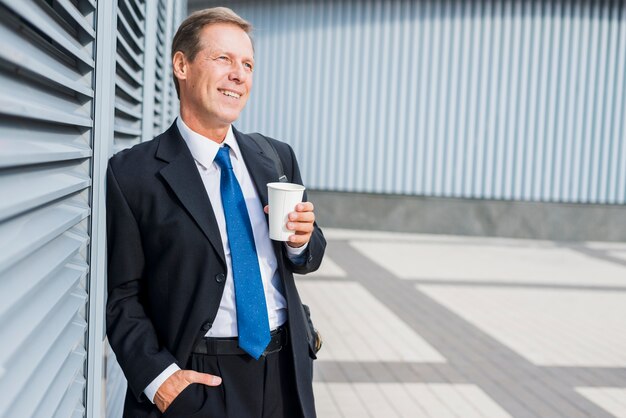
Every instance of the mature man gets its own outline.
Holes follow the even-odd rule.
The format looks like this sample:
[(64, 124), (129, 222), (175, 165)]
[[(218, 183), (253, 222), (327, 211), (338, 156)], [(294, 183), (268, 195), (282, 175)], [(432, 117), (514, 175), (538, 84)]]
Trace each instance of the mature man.
[[(108, 270), (107, 334), (128, 382), (124, 417), (315, 417), (312, 382), (313, 339), (294, 281), (293, 272), (304, 274), (318, 269), (327, 243), (314, 221), (313, 205), (304, 199), (289, 216), (287, 227), (296, 232), (287, 243), (271, 241), (268, 234), (266, 184), (279, 179), (274, 161), (254, 139), (231, 126), (246, 104), (252, 86), (254, 56), (249, 23), (227, 8), (213, 8), (191, 14), (180, 26), (173, 41), (172, 56), (174, 78), (180, 100), (180, 116), (168, 130), (152, 140), (116, 154), (110, 161), (107, 178)], [(290, 182), (302, 182), (294, 153), (288, 145), (271, 139)]]

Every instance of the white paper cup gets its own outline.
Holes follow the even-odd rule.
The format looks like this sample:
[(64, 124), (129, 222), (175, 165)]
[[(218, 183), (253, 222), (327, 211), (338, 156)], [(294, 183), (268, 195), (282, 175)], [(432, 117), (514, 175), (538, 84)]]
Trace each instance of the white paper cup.
[(281, 241), (288, 241), (289, 237), (296, 232), (286, 228), (289, 213), (295, 211), (296, 205), (302, 201), (304, 191), (305, 187), (301, 185), (290, 183), (275, 182), (267, 184), (268, 190), (269, 220), (269, 235), (272, 240)]

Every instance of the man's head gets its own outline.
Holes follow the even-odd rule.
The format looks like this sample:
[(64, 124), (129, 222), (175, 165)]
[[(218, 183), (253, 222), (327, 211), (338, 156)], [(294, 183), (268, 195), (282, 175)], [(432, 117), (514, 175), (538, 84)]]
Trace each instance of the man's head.
[(196, 12), (190, 15), (179, 27), (172, 44), (172, 56), (174, 81), (181, 104), (181, 111), (192, 115), (211, 125), (228, 125), (234, 121), (246, 104), (252, 85), (252, 74), (254, 63), (254, 52), (250, 33), (252, 29), (251, 25), (228, 8), (218, 7)]

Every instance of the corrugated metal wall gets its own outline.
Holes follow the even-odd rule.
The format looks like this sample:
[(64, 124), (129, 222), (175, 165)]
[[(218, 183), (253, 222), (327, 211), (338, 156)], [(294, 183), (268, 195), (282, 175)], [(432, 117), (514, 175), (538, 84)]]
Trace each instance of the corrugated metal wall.
[(163, 0), (158, 0), (157, 22), (156, 29), (157, 37), (156, 48), (158, 52), (157, 55), (155, 69), (155, 99), (153, 121), (153, 134), (157, 135), (164, 130), (163, 121), (162, 117), (165, 106), (163, 99), (163, 91), (167, 80), (166, 73), (169, 60), (169, 55), (165, 55), (165, 35), (167, 26), (166, 17), (166, 12), (167, 2)]
[(292, 143), (304, 167), (305, 180), (311, 188), (328, 190), (534, 201), (626, 204), (626, 1), (428, 1), (372, 0), (368, 1), (231, 1), (228, 5), (255, 24), (256, 67), (254, 92), (238, 126), (245, 131), (260, 131)]
[[(145, 114), (158, 115), (159, 127), (170, 123), (177, 111), (171, 80), (163, 77), (158, 94), (146, 97), (146, 66), (155, 71), (157, 55), (167, 72), (167, 60), (158, 54), (169, 54), (169, 45), (153, 48), (150, 63), (145, 55), (147, 38), (157, 42), (157, 32), (146, 33), (148, 8), (144, 0), (124, 0), (97, 3), (93, 0), (54, 0), (46, 1), (0, 0), (0, 218), (0, 418), (104, 416), (103, 386), (105, 378), (108, 389), (123, 388), (123, 376), (116, 375), (114, 357), (108, 362), (109, 376), (102, 376), (103, 362), (106, 351), (104, 331), (105, 269), (104, 176), (107, 159), (113, 151), (152, 137), (157, 127), (152, 116), (148, 133), (144, 134)], [(173, 29), (186, 12), (186, 1), (163, 0), (159, 5), (165, 23), (158, 42), (169, 44)], [(154, 5), (153, 25), (157, 26), (156, 2), (147, 2)], [(156, 111), (156, 102), (169, 104)], [(121, 401), (114, 405), (119, 412)], [(112, 392), (107, 398), (117, 399)]]
[(186, 17), (186, 10), (181, 11), (176, 8), (181, 6), (177, 5), (170, 1), (159, 0), (156, 12), (157, 15), (155, 29), (156, 36), (154, 40), (156, 53), (155, 68), (154, 91), (152, 95), (154, 97), (153, 124), (153, 130), (151, 134), (147, 128), (144, 133), (149, 136), (155, 136), (161, 133), (168, 128), (173, 119), (178, 113), (178, 102), (172, 78), (171, 49), (171, 41), (180, 21), (182, 20), (181, 13), (185, 13)]
[[(116, 108), (114, 152), (143, 141), (147, 141), (165, 130), (178, 114), (178, 104), (171, 75), (171, 64), (170, 59), (171, 41), (180, 21), (186, 16), (186, 2), (171, 0), (118, 0), (118, 20), (116, 80)], [(111, 349), (107, 343), (106, 352), (106, 416), (112, 418), (121, 417), (126, 388), (126, 381)], [(119, 112), (118, 101), (133, 105), (127, 111)], [(133, 58), (127, 46), (132, 45), (133, 51), (137, 56)], [(123, 24), (132, 20), (133, 25)]]
[(89, 1), (52, 3), (21, 1), (3, 1), (0, 7), (0, 35), (3, 39), (0, 54), (0, 231), (0, 377), (0, 417), (71, 417), (84, 416), (83, 393), (85, 389), (86, 322), (90, 201), (94, 83), (95, 4)]
[[(151, 120), (153, 115), (149, 114), (145, 117), (151, 106), (150, 98), (154, 95), (154, 69), (157, 56), (155, 51), (154, 34), (156, 26), (155, 2), (142, 0), (118, 0), (117, 19), (115, 83), (115, 113), (113, 153), (132, 146), (151, 136), (153, 131)], [(107, 341), (105, 353), (106, 359), (106, 398), (105, 403), (106, 417), (121, 417), (126, 386), (126, 381)]]
[(115, 84), (116, 88), (115, 103), (114, 152), (141, 142), (142, 126), (142, 110), (144, 77), (145, 23), (146, 5), (144, 0), (118, 0), (117, 25), (116, 72)]

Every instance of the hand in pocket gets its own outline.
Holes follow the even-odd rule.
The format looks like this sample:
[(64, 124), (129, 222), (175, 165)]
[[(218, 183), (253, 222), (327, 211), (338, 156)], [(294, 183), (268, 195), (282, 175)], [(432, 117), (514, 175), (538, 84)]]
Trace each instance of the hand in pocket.
[(221, 384), (221, 377), (209, 374), (197, 372), (193, 370), (178, 370), (169, 377), (159, 388), (154, 398), (154, 402), (157, 407), (162, 413), (166, 411), (174, 400), (190, 385), (194, 383), (203, 384), (209, 386), (217, 386)]

